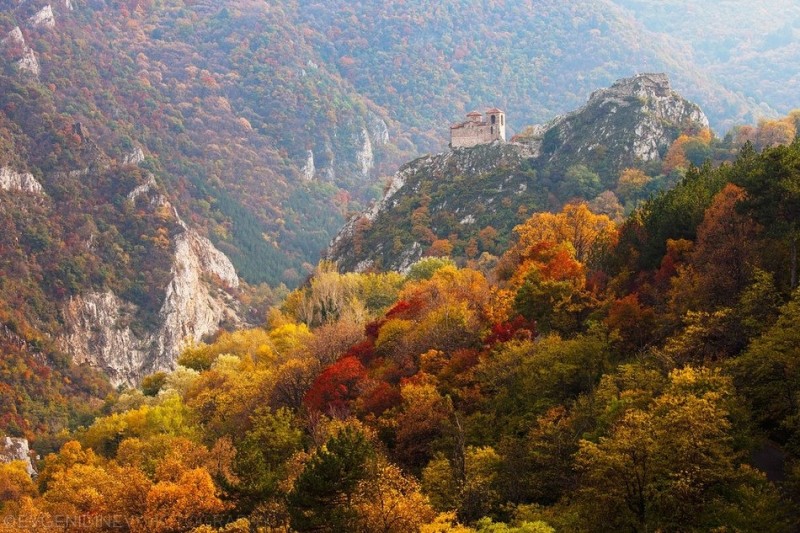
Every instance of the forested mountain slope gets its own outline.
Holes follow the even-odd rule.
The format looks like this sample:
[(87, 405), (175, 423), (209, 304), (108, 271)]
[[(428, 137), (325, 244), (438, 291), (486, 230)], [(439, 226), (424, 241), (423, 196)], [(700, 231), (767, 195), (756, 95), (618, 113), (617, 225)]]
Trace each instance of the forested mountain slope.
[[(688, 45), (639, 22), (642, 12), (601, 0), (575, 2), (477, 3), (464, 0), (430, 9), (415, 2), (295, 2), (265, 3), (232, 0), (221, 3), (172, 1), (130, 3), (94, 0), (52, 3), (4, 0), (0, 29), (6, 78), (51, 95), (60, 115), (84, 123), (104, 151), (119, 161), (136, 146), (142, 147), (150, 165), (184, 218), (203, 230), (232, 260), (247, 282), (296, 283), (348, 213), (379, 193), (378, 177), (391, 175), (399, 164), (423, 152), (441, 149), (446, 143), (447, 125), (471, 108), (494, 104), (507, 110), (512, 132), (577, 107), (592, 91), (638, 71), (669, 71), (676, 88), (704, 107), (715, 127), (753, 121), (754, 115), (787, 105), (785, 100), (729, 88), (707, 69), (696, 65)], [(30, 149), (44, 157), (48, 147), (32, 145)], [(3, 93), (25, 95), (9, 86)]]
[(783, 114), (796, 106), (796, 89), (800, 80), (795, 66), (800, 49), (800, 5), (791, 0), (781, 0), (758, 4), (745, 0), (733, 0), (711, 3), (700, 0), (615, 0), (616, 4), (623, 7), (650, 32), (670, 35), (687, 49), (695, 65), (726, 88), (754, 101), (766, 103)]
[[(2, 428), (16, 434), (52, 433), (76, 423), (109, 389), (78, 361), (104, 368), (116, 383), (134, 382), (153, 369), (170, 368), (181, 345), (246, 318), (259, 317), (276, 293), (259, 283), (297, 285), (311, 272), (319, 254), (346, 219), (380, 195), (383, 178), (420, 153), (440, 150), (446, 143), (447, 126), (469, 108), (495, 105), (506, 108), (512, 131), (547, 120), (582, 103), (596, 89), (638, 71), (672, 71), (675, 86), (708, 110), (712, 125), (726, 124), (786, 104), (721, 82), (710, 70), (698, 67), (687, 44), (638, 22), (636, 10), (605, 1), (557, 2), (456, 2), (430, 9), (427, 2), (373, 2), (121, 0), (0, 0), (0, 171), (3, 275), (0, 284), (3, 341), (14, 348), (1, 394), (8, 413)], [(579, 184), (593, 177), (579, 168), (572, 175)], [(740, 64), (756, 73), (770, 62)], [(778, 48), (789, 57), (793, 48), (785, 43)]]

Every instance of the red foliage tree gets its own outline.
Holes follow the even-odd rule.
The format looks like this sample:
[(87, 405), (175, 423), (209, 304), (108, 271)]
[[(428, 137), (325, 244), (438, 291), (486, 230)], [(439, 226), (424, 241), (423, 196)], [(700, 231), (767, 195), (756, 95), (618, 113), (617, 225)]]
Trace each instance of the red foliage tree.
[(489, 333), (483, 341), (487, 348), (499, 342), (506, 342), (510, 340), (521, 330), (525, 330), (524, 336), (533, 335), (535, 331), (535, 323), (525, 319), (521, 314), (509, 321), (493, 324)]
[(375, 360), (374, 343), (374, 338), (368, 338), (351, 346), (343, 358), (352, 357), (357, 358), (364, 366), (368, 366)]
[(399, 388), (382, 381), (364, 393), (361, 397), (359, 403), (359, 411), (362, 415), (371, 414), (378, 416), (387, 410), (399, 405), (402, 401), (402, 399)]
[(304, 398), (304, 404), (309, 410), (329, 413), (347, 411), (352, 400), (358, 397), (363, 381), (366, 377), (366, 369), (356, 357), (346, 356), (327, 368), (322, 373), (314, 382)]
[(650, 342), (656, 315), (652, 309), (641, 304), (637, 294), (633, 293), (612, 303), (606, 322), (610, 330), (616, 330), (621, 336), (624, 350), (631, 352), (642, 348)]

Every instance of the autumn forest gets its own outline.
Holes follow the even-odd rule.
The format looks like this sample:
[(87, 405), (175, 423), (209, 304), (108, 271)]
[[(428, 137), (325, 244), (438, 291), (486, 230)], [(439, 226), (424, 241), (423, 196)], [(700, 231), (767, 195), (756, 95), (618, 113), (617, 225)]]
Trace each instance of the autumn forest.
[[(328, 532), (393, 533), (794, 532), (800, 530), (800, 115), (795, 88), (800, 9), (784, 0), (771, 10), (735, 0), (727, 14), (696, 0), (453, 1), (430, 8), (426, 2), (201, 0), (0, 0), (0, 532), (250, 533)], [(451, 150), (446, 127), (474, 107), (503, 106), (509, 121), (508, 141)]]
[(50, 526), (66, 515), (102, 531), (104, 518), (121, 520), (130, 531), (179, 531), (191, 524), (196, 532), (265, 530), (270, 531), (549, 531), (670, 530), (792, 531), (800, 472), (797, 419), (798, 373), (797, 213), (800, 143), (756, 151), (748, 143), (733, 163), (690, 169), (676, 187), (645, 202), (621, 224), (591, 212), (584, 203), (569, 203), (558, 213), (537, 213), (516, 228), (513, 242), (490, 272), (472, 263), (460, 268), (447, 259), (429, 257), (406, 273), (339, 274), (330, 264), (320, 263), (309, 283), (292, 292), (261, 327), (228, 333), (184, 351), (177, 371), (148, 376), (139, 387), (110, 397), (96, 421), (66, 436), (58, 451), (45, 457), (35, 483), (14, 463), (2, 465), (3, 515), (24, 531), (29, 520)]

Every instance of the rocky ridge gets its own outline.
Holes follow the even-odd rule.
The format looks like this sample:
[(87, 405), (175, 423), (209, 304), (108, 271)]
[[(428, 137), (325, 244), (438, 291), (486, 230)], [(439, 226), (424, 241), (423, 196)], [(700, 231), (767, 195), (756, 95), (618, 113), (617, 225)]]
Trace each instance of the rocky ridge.
[(688, 101), (672, 90), (668, 75), (660, 73), (649, 73), (619, 80), (610, 87), (593, 92), (585, 105), (573, 112), (557, 117), (544, 125), (533, 126), (520, 140), (529, 147), (532, 154), (540, 159), (540, 164), (556, 161), (563, 167), (565, 161), (575, 161), (588, 158), (605, 158), (613, 175), (623, 168), (660, 159), (679, 132), (709, 127), (708, 119), (699, 106)]
[[(403, 271), (425, 254), (438, 254), (451, 248), (450, 255), (463, 260), (468, 248), (475, 254), (475, 241), (480, 242), (479, 251), (491, 253), (511, 237), (513, 227), (538, 210), (556, 209), (575, 193), (560, 188), (570, 170), (578, 166), (597, 175), (602, 188), (613, 189), (620, 172), (626, 168), (658, 163), (672, 142), (683, 132), (708, 128), (708, 120), (700, 108), (673, 91), (665, 74), (641, 74), (631, 78), (621, 79), (608, 88), (595, 91), (580, 109), (552, 120), (548, 124), (532, 126), (508, 143), (499, 143), (459, 149), (420, 158), (401, 167), (386, 188), (383, 198), (361, 214), (352, 217), (331, 242), (325, 257), (338, 263), (341, 270), (389, 269)], [(495, 239), (484, 238), (497, 233)], [(432, 245), (438, 240), (438, 249)]]
[(0, 463), (6, 463), (14, 461), (22, 461), (25, 465), (27, 473), (32, 476), (36, 476), (37, 472), (32, 462), (28, 440), (25, 438), (6, 437), (0, 438)]
[(451, 211), (454, 216), (460, 216), (461, 225), (473, 225), (476, 221), (475, 212), (481, 211), (481, 218), (496, 212), (500, 204), (493, 205), (499, 192), (511, 193), (519, 200), (528, 190), (528, 176), (520, 174), (509, 174), (500, 182), (487, 187), (481, 181), (487, 174), (498, 170), (519, 168), (529, 154), (527, 146), (521, 144), (496, 142), (490, 145), (483, 145), (472, 148), (462, 148), (439, 154), (423, 156), (401, 167), (389, 183), (382, 198), (361, 214), (351, 218), (332, 241), (325, 255), (326, 259), (338, 262), (341, 269), (361, 272), (375, 268), (405, 271), (424, 254), (425, 246), (417, 240), (412, 240), (396, 255), (391, 239), (377, 242), (364, 254), (353, 253), (354, 243), (365, 231), (376, 237), (383, 222), (389, 219), (384, 215), (402, 210), (407, 206), (409, 198), (429, 194), (431, 185), (444, 184), (463, 186), (464, 192), (472, 190), (468, 200), (465, 193), (458, 197), (443, 197), (440, 201), (432, 202), (425, 208), (436, 214)]
[(37, 57), (33, 49), (29, 47), (19, 26), (12, 29), (0, 42), (0, 46), (5, 49), (10, 50), (17, 69), (22, 72), (27, 72), (38, 77), (41, 70)]

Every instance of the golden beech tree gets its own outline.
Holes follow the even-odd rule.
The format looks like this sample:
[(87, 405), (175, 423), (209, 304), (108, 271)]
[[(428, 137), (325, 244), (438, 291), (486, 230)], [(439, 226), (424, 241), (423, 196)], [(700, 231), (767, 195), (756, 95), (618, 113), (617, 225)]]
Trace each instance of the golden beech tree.
[[(578, 496), (592, 522), (587, 526), (589, 531), (627, 530), (642, 531), (681, 528), (711, 530), (730, 525), (731, 511), (744, 506), (759, 516), (742, 517), (744, 521), (755, 519), (757, 523), (778, 523), (781, 519), (777, 491), (768, 489), (764, 475), (741, 463), (742, 457), (735, 447), (730, 412), (737, 407), (731, 380), (712, 369), (685, 367), (670, 374), (667, 389), (645, 409), (631, 408), (624, 413), (608, 435), (595, 442), (583, 440), (576, 458), (581, 480)], [(747, 507), (755, 502), (750, 499), (760, 501), (757, 508)]]
[(629, 200), (635, 196), (650, 182), (651, 178), (641, 170), (633, 168), (627, 168), (621, 173), (617, 184), (616, 192), (624, 200)]
[(374, 472), (370, 477), (360, 483), (355, 498), (355, 505), (359, 518), (359, 526), (361, 531), (372, 533), (402, 533), (419, 530), (421, 526), (433, 520), (435, 514), (428, 500), (420, 491), (419, 483), (411, 477), (404, 474), (400, 468), (385, 461), (378, 461)]
[(752, 218), (737, 209), (738, 204), (747, 197), (745, 191), (736, 185), (728, 184), (714, 198), (697, 230), (697, 240), (689, 256), (689, 265), (677, 268), (678, 276), (672, 280), (671, 297), (677, 312), (681, 313), (687, 310), (710, 310), (718, 306), (733, 305), (738, 295), (750, 281), (757, 254), (757, 236), (760, 230)]
[(37, 493), (36, 488), (30, 476), (27, 471), (25, 463), (21, 461), (13, 461), (9, 463), (0, 463), (0, 510), (5, 502), (14, 501), (18, 500), (24, 496), (33, 496)]
[(534, 215), (524, 223), (513, 229), (518, 236), (518, 240), (508, 253), (515, 254), (519, 257), (524, 258), (531, 247), (541, 242), (564, 243), (570, 243), (575, 251), (575, 258), (584, 264), (588, 260), (595, 245), (602, 242), (612, 243), (616, 238), (617, 232), (615, 223), (606, 215), (599, 215), (592, 213), (585, 202), (566, 204), (560, 213), (538, 213)]
[(51, 516), (82, 525), (82, 530), (93, 531), (105, 531), (111, 522), (141, 520), (146, 511), (144, 502), (151, 483), (141, 471), (135, 468), (121, 467), (112, 462), (104, 465), (75, 464), (67, 469), (55, 473), (43, 495), (43, 507)]
[(225, 506), (218, 496), (218, 490), (214, 484), (207, 470), (200, 468), (183, 471), (175, 482), (165, 481), (153, 485), (146, 497), (146, 513), (140, 531), (144, 532), (165, 533), (184, 531), (187, 524), (197, 524), (208, 518), (225, 510)]
[(689, 166), (689, 162), (686, 156), (684, 145), (689, 141), (689, 137), (685, 135), (681, 135), (677, 140), (672, 143), (665, 156), (662, 163), (662, 172), (668, 174), (677, 169), (685, 169)]
[(436, 257), (447, 257), (452, 253), (453, 247), (452, 243), (446, 239), (436, 239), (431, 245), (427, 251), (425, 255)]
[(701, 130), (698, 134), (692, 136), (685, 134), (680, 135), (672, 144), (664, 157), (662, 164), (662, 170), (666, 175), (677, 169), (684, 170), (692, 163), (698, 166), (702, 164), (704, 160), (710, 156), (710, 149), (713, 135), (709, 129), (707, 128)]
[(23, 496), (18, 499), (9, 502), (5, 505), (0, 513), (0, 530), (3, 533), (29, 533), (36, 530), (47, 531), (63, 531), (66, 529), (63, 525), (57, 525), (52, 516), (44, 510), (41, 500), (35, 500), (29, 496)]
[(778, 145), (788, 145), (793, 141), (797, 133), (795, 123), (791, 117), (777, 120), (760, 120), (755, 135), (755, 143), (757, 149), (764, 149)]
[(418, 470), (429, 460), (431, 451), (430, 447), (432, 440), (444, 431), (450, 415), (451, 406), (445, 398), (437, 390), (435, 377), (420, 373), (413, 378), (407, 381), (401, 386), (402, 402), (402, 411), (396, 416), (396, 455), (404, 466)]

